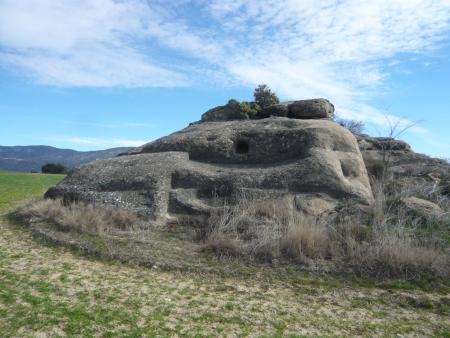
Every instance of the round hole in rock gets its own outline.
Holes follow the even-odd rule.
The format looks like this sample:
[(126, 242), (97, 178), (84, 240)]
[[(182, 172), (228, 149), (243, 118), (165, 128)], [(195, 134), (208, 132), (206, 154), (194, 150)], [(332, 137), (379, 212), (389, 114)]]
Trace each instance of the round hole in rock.
[(249, 149), (249, 145), (247, 141), (245, 140), (239, 140), (236, 144), (236, 152), (240, 154), (244, 154), (248, 153)]

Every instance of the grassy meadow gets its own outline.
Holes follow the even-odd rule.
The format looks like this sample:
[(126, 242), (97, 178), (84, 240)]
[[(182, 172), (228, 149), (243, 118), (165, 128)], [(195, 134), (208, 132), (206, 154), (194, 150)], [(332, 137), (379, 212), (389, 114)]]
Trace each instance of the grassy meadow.
[(28, 230), (9, 221), (5, 214), (15, 206), (40, 195), (50, 186), (61, 180), (63, 176), (1, 172), (0, 177), (0, 237), (0, 337), (62, 337), (66, 336), (103, 337), (168, 337), (249, 336), (272, 337), (337, 336), (450, 337), (450, 288), (443, 286), (435, 288), (427, 281), (418, 286), (395, 281), (381, 283), (367, 279), (352, 279), (290, 269), (279, 270), (268, 266), (243, 266), (236, 262), (219, 262), (238, 272), (225, 274), (191, 271), (166, 271), (157, 267), (149, 268), (96, 259), (63, 247), (48, 245), (33, 237)]
[(34, 173), (28, 173), (12, 172), (0, 171), (0, 210), (4, 210), (11, 207), (24, 200), (41, 196), (48, 188), (50, 186), (54, 185), (64, 178), (64, 175), (50, 175)]

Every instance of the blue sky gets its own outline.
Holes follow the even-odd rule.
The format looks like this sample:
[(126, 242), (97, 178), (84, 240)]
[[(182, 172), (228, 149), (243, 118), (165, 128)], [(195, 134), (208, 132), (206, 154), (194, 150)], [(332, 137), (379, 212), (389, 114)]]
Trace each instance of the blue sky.
[(418, 122), (402, 136), (417, 151), (446, 158), (450, 156), (450, 0), (324, 0), (320, 1), (304, 0), (178, 0), (171, 1), (119, 0), (0, 0), (0, 145), (19, 145), (42, 144), (85, 150), (122, 146), (135, 146), (177, 130), (198, 119), (202, 113), (211, 107), (225, 103), (231, 97), (242, 100), (251, 100), (253, 88), (260, 83), (267, 83), (284, 100), (324, 97), (334, 102), (339, 117), (366, 121), (368, 133), (382, 136), (387, 133), (388, 125), (398, 120), (402, 126)]

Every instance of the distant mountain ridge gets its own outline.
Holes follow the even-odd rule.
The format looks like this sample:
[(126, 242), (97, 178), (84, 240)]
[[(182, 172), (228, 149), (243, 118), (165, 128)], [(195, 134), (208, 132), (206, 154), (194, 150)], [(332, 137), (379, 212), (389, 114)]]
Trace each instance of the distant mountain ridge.
[(63, 149), (42, 145), (34, 146), (0, 146), (0, 170), (17, 171), (27, 172), (34, 171), (40, 171), (42, 166), (47, 163), (60, 163), (70, 169), (75, 167), (81, 164), (91, 162), (96, 160), (114, 157), (121, 153), (125, 152), (131, 149), (126, 147), (114, 148), (97, 151), (78, 151), (70, 149)]

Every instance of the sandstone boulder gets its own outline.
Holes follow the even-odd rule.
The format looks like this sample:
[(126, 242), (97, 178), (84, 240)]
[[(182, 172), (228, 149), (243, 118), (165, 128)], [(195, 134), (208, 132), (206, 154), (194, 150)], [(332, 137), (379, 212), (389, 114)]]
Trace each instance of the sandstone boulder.
[(334, 107), (332, 103), (325, 99), (314, 99), (310, 100), (289, 101), (277, 104), (268, 107), (261, 110), (257, 115), (261, 118), (265, 118), (271, 116), (278, 116), (289, 117), (295, 119), (332, 119), (334, 114)]
[(327, 213), (335, 209), (336, 205), (336, 201), (326, 197), (318, 195), (309, 194), (305, 196), (300, 195), (296, 195), (294, 199), (294, 204), (298, 210), (307, 216), (317, 217)]
[(311, 99), (307, 100), (289, 101), (267, 107), (261, 110), (257, 115), (261, 118), (266, 118), (272, 116), (278, 116), (287, 117), (295, 119), (329, 119), (333, 118), (334, 112), (334, 107), (332, 103), (325, 99)]
[(236, 120), (255, 119), (257, 114), (260, 107), (256, 103), (252, 102), (240, 102), (231, 98), (225, 106), (219, 106), (209, 110), (201, 116), (201, 121), (196, 123), (218, 121), (229, 121)]
[(258, 117), (261, 118), (266, 118), (272, 116), (287, 117), (289, 113), (289, 111), (288, 107), (289, 103), (282, 103), (278, 104), (272, 105), (271, 106), (264, 108), (258, 113)]
[(430, 201), (415, 197), (406, 197), (401, 199), (401, 203), (408, 211), (416, 213), (422, 215), (433, 215), (438, 216), (443, 214), (443, 210), (436, 204)]
[(366, 169), (355, 138), (348, 130), (329, 120), (300, 120), (281, 117), (272, 117), (267, 119), (219, 122), (206, 122), (192, 125), (180, 131), (147, 144), (121, 157), (94, 162), (79, 167), (58, 185), (47, 192), (46, 197), (86, 201), (116, 205), (137, 211), (162, 224), (186, 218), (204, 221), (210, 211), (222, 205), (225, 200), (229, 203), (234, 203), (242, 191), (261, 198), (286, 197), (295, 205), (313, 215), (332, 209), (337, 202), (344, 199), (351, 199), (362, 205), (370, 205), (373, 199)]
[(331, 119), (334, 114), (334, 105), (329, 101), (325, 99), (319, 98), (321, 99), (302, 100), (290, 102), (288, 106), (289, 114), (288, 112), (288, 117), (298, 119)]
[[(260, 110), (257, 115), (258, 118), (266, 118), (272, 116), (287, 117), (295, 119), (332, 119), (334, 114), (334, 107), (332, 103), (325, 99), (320, 98), (318, 99), (302, 100), (285, 102), (267, 107)], [(241, 110), (238, 102), (234, 100), (230, 100), (226, 105), (216, 107), (209, 110), (202, 115), (201, 120), (202, 122), (225, 121), (244, 119), (248, 118)]]
[(433, 158), (423, 154), (415, 153), (407, 143), (403, 141), (384, 137), (373, 137), (363, 134), (355, 135), (358, 141), (359, 147), (369, 174), (375, 177), (379, 176), (383, 165), (388, 165), (391, 172), (396, 180), (397, 184), (404, 185), (412, 184), (417, 185), (422, 183), (433, 184), (437, 187), (442, 185), (442, 192), (445, 193), (445, 181), (450, 175), (450, 164), (446, 161), (441, 159)]
[(218, 106), (209, 110), (202, 115), (201, 120), (201, 121), (205, 122), (214, 121), (226, 121), (242, 119), (242, 118), (238, 113), (233, 105), (227, 104), (222, 106)]

